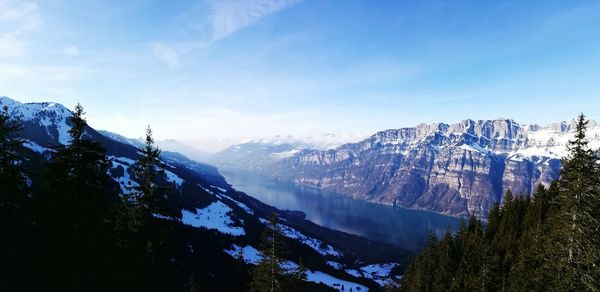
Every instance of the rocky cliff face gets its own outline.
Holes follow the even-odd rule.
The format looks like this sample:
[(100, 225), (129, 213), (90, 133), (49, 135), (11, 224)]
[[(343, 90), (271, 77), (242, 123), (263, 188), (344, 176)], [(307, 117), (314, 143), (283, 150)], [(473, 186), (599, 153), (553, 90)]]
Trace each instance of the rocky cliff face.
[[(246, 163), (239, 161), (235, 166), (286, 181), (323, 188), (330, 191), (370, 201), (432, 211), (455, 216), (465, 216), (471, 214), (484, 217), (492, 205), (501, 202), (504, 193), (509, 189), (517, 195), (530, 195), (540, 183), (546, 185), (558, 177), (561, 157), (566, 154), (566, 142), (572, 138), (573, 122), (564, 122), (543, 127), (538, 125), (522, 126), (509, 119), (498, 119), (481, 121), (466, 120), (456, 124), (422, 124), (415, 127), (382, 131), (358, 143), (346, 144), (330, 150), (315, 150), (305, 149), (291, 155), (278, 157), (278, 153), (271, 153), (268, 159)], [(592, 147), (600, 147), (600, 127), (591, 121), (589, 133)]]

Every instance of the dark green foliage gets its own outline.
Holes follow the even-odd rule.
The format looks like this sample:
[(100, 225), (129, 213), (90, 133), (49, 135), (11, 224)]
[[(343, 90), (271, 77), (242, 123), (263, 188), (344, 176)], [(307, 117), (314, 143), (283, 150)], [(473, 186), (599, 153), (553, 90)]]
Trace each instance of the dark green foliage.
[(563, 159), (563, 166), (559, 183), (559, 194), (556, 198), (555, 203), (559, 212), (551, 214), (550, 221), (553, 227), (549, 232), (554, 240), (547, 243), (548, 261), (549, 271), (555, 274), (555, 287), (567, 290), (582, 290), (598, 288), (600, 284), (600, 257), (600, 242), (598, 209), (600, 205), (600, 187), (598, 165), (599, 160), (598, 153), (588, 148), (585, 132), (588, 122), (582, 113), (578, 118), (575, 139), (569, 142), (569, 155)]
[[(97, 269), (110, 259), (106, 250), (111, 244), (112, 218), (110, 208), (116, 197), (116, 188), (107, 173), (109, 165), (104, 148), (99, 144), (89, 139), (86, 133), (87, 125), (85, 120), (83, 108), (78, 104), (71, 119), (70, 142), (67, 146), (57, 148), (46, 168), (45, 177), (46, 185), (39, 199), (38, 220), (42, 238), (47, 244), (47, 264), (57, 260), (63, 264), (58, 268), (53, 266), (54, 272), (71, 279), (72, 289), (78, 289), (91, 285), (103, 285)], [(48, 281), (57, 281), (52, 276)]]
[(252, 281), (250, 285), (250, 291), (284, 291), (283, 277), (284, 273), (281, 263), (282, 242), (283, 244), (281, 229), (278, 224), (278, 217), (274, 212), (270, 218), (269, 223), (262, 236), (261, 242), (260, 253), (262, 257), (254, 272)]
[(30, 192), (22, 166), (22, 146), (24, 142), (19, 136), (23, 128), (20, 122), (10, 117), (7, 106), (0, 110), (0, 229), (4, 233), (0, 242), (0, 258), (4, 266), (8, 268), (9, 272), (3, 274), (6, 280), (2, 281), (4, 285), (26, 279), (25, 273), (30, 269), (27, 263), (30, 258), (29, 249), (31, 245), (33, 224), (31, 216), (32, 204), (31, 206)]
[(1, 222), (9, 224), (13, 224), (20, 220), (20, 216), (24, 215), (23, 210), (27, 201), (26, 196), (28, 192), (24, 174), (21, 167), (22, 160), (21, 155), (24, 140), (19, 137), (23, 127), (19, 121), (10, 118), (6, 105), (0, 112), (0, 206)]
[(132, 187), (132, 194), (128, 196), (128, 201), (134, 203), (147, 216), (152, 216), (152, 214), (158, 214), (173, 218), (180, 218), (181, 214), (175, 206), (173, 199), (169, 197), (169, 187), (159, 185), (159, 178), (163, 177), (165, 173), (164, 164), (160, 159), (161, 150), (154, 146), (154, 141), (152, 131), (149, 126), (146, 131), (145, 145), (137, 151), (139, 156), (133, 167), (133, 180), (137, 181), (139, 185)]
[(599, 237), (600, 177), (598, 152), (588, 149), (585, 134), (586, 120), (582, 114), (578, 120), (575, 139), (569, 143), (570, 154), (563, 159), (563, 166), (560, 179), (545, 187), (540, 185), (531, 198), (515, 196), (508, 190), (501, 206), (495, 206), (490, 210), (485, 229), (476, 218), (471, 218), (468, 224), (461, 225), (454, 236), (447, 234), (439, 242), (433, 237), (423, 251), (413, 261), (405, 273), (401, 289), (405, 291), (598, 291), (600, 287), (600, 241)]
[[(234, 242), (244, 245), (256, 245), (263, 225), (253, 216), (242, 214), (248, 236), (237, 238), (204, 228), (195, 228), (181, 224), (180, 198), (174, 196), (186, 193), (188, 205), (202, 206), (215, 200), (214, 196), (202, 188), (207, 185), (202, 176), (179, 167), (177, 172), (185, 181), (181, 186), (173, 186), (166, 177), (164, 168), (175, 169), (164, 165), (160, 158), (160, 150), (154, 146), (150, 128), (146, 134), (146, 145), (139, 150), (137, 162), (130, 168), (113, 168), (104, 147), (113, 147), (110, 153), (130, 157), (135, 149), (114, 149), (116, 146), (94, 136), (95, 131), (87, 126), (82, 106), (77, 105), (71, 119), (70, 141), (67, 145), (55, 147), (50, 155), (42, 155), (21, 147), (24, 141), (19, 136), (22, 126), (4, 110), (0, 112), (0, 226), (4, 232), (0, 245), (1, 259), (8, 271), (0, 275), (0, 284), (4, 290), (33, 291), (246, 291), (250, 288), (252, 265), (244, 263), (241, 252), (235, 259), (223, 251)], [(266, 255), (267, 275), (271, 275), (279, 290), (288, 291), (330, 291), (329, 287), (319, 284), (305, 282), (306, 276), (301, 259), (299, 268), (285, 273), (279, 266), (281, 257), (291, 254), (285, 251), (275, 216), (272, 223), (265, 233), (262, 249)], [(124, 176), (126, 170), (139, 185), (124, 190), (108, 175)], [(308, 263), (325, 265), (321, 257), (308, 257)], [(293, 256), (306, 256), (306, 250), (300, 249), (300, 253)]]
[(304, 286), (303, 284), (307, 279), (306, 269), (304, 266), (302, 258), (298, 258), (298, 266), (288, 273), (288, 277), (286, 279), (286, 291), (301, 291)]

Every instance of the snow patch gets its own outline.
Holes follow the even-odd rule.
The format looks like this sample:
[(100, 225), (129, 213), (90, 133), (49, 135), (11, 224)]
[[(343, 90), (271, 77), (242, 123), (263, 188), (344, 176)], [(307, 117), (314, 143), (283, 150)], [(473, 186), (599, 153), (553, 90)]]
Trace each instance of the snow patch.
[(139, 184), (131, 179), (129, 172), (129, 169), (133, 162), (132, 160), (122, 157), (108, 156), (112, 164), (112, 169), (118, 168), (119, 166), (123, 168), (124, 172), (122, 176), (112, 178), (119, 183), (121, 190), (124, 195), (132, 194), (131, 188), (139, 186)]
[(345, 272), (355, 277), (363, 277), (362, 273), (359, 271), (355, 269), (346, 269)]
[(333, 261), (327, 261), (327, 264), (332, 267), (339, 270), (343, 269), (344, 265), (340, 263)]
[(376, 282), (381, 286), (384, 286), (387, 282), (389, 278), (391, 271), (398, 265), (395, 263), (383, 263), (379, 264), (374, 264), (365, 266), (360, 268), (364, 277), (372, 280)]
[(326, 285), (339, 291), (348, 291), (351, 289), (354, 291), (369, 291), (369, 289), (365, 286), (355, 283), (339, 279), (332, 276), (323, 272), (317, 271), (307, 271), (307, 275), (308, 281), (318, 283), (322, 283)]
[[(367, 287), (359, 284), (339, 279), (323, 272), (319, 271), (313, 271), (306, 269), (307, 281), (317, 283), (321, 283), (339, 291), (348, 291), (351, 289), (354, 291), (368, 291)], [(251, 246), (246, 246), (242, 248), (239, 246), (234, 244), (230, 250), (226, 250), (224, 251), (233, 257), (237, 257), (241, 248), (242, 250), (242, 254), (245, 262), (250, 264), (257, 265), (262, 258), (259, 251)], [(298, 265), (291, 261), (283, 261), (281, 265), (284, 271), (290, 272), (296, 269)]]
[(218, 189), (220, 192), (225, 193), (227, 192), (227, 190), (220, 187), (211, 185), (211, 187)]
[(243, 227), (238, 226), (234, 226), (234, 222), (229, 215), (232, 213), (232, 209), (228, 206), (219, 201), (213, 203), (206, 207), (201, 209), (196, 209), (196, 213), (186, 210), (182, 210), (182, 223), (195, 227), (204, 227), (210, 229), (215, 229), (222, 233), (229, 234), (236, 236), (246, 235)]
[(342, 253), (338, 251), (328, 244), (325, 244), (321, 241), (317, 239), (312, 238), (305, 235), (293, 228), (279, 223), (283, 235), (289, 238), (295, 239), (310, 247), (320, 254), (325, 256), (326, 255), (331, 255), (337, 257), (341, 257)]
[(167, 170), (165, 170), (165, 173), (167, 181), (171, 182), (175, 184), (176, 184), (177, 188), (181, 188), (182, 184), (183, 184), (184, 180), (172, 172)]
[(239, 246), (234, 244), (230, 250), (225, 250), (225, 252), (235, 258), (237, 257), (240, 251), (240, 249), (243, 249), (242, 253), (244, 261), (247, 263), (251, 264), (256, 265), (259, 263), (262, 258), (259, 251), (253, 247), (249, 245), (242, 248)]
[(226, 195), (222, 194), (220, 196), (227, 199), (231, 201), (237, 205), (241, 208), (247, 213), (251, 215), (254, 215), (254, 211), (246, 205)]
[(485, 154), (490, 154), (491, 152), (490, 150), (486, 149), (481, 146), (477, 144), (463, 144), (459, 146), (459, 149), (461, 149), (473, 152), (479, 152)]
[(32, 141), (27, 141), (22, 145), (27, 148), (28, 148), (33, 151), (38, 153), (42, 154), (46, 152), (56, 152), (54, 151), (56, 150), (45, 147), (44, 147)]
[(272, 156), (278, 159), (282, 159), (291, 157), (301, 152), (303, 150), (301, 149), (296, 148), (289, 151), (280, 152), (271, 154)]

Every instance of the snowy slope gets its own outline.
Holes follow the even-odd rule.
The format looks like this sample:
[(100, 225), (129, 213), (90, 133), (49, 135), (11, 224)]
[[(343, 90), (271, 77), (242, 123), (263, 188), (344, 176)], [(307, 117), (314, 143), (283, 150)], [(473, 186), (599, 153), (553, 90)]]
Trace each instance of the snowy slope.
[[(369, 291), (369, 289), (363, 285), (344, 280), (339, 279), (324, 272), (308, 270), (306, 272), (308, 282), (321, 283), (339, 291), (348, 291), (351, 289), (354, 291)], [(240, 253), (240, 249), (242, 249), (242, 254), (245, 262), (250, 264), (257, 265), (262, 258), (259, 251), (255, 248), (251, 246), (246, 246), (242, 248), (239, 246), (234, 244), (230, 249), (224, 251), (234, 257), (235, 257)], [(298, 264), (291, 261), (286, 261), (281, 264), (285, 271), (290, 272), (298, 268)]]
[(222, 233), (238, 236), (245, 235), (244, 227), (237, 226), (231, 217), (233, 210), (228, 206), (223, 203), (218, 201), (204, 208), (196, 209), (196, 212), (191, 212), (186, 210), (182, 210), (182, 223), (195, 227), (203, 227), (217, 230)]
[(21, 103), (4, 96), (0, 98), (0, 109), (6, 106), (8, 107), (9, 115), (20, 120), (25, 124), (33, 124), (39, 126), (51, 139), (55, 139), (61, 144), (65, 144), (69, 142), (69, 136), (68, 132), (70, 123), (69, 119), (72, 114), (70, 110), (60, 104), (44, 102), (42, 103)]
[[(292, 223), (291, 215), (273, 208), (232, 189), (218, 173), (214, 167), (197, 163), (177, 153), (163, 153), (162, 159), (166, 166), (165, 171), (158, 184), (171, 187), (171, 191), (178, 197), (182, 216), (181, 223), (193, 230), (197, 228), (201, 233), (207, 230), (231, 244), (240, 240), (259, 246), (251, 240), (259, 239), (264, 228), (261, 218), (266, 218), (274, 211), (280, 216), (287, 240), (300, 242), (297, 246), (307, 245), (300, 250), (325, 263), (325, 257), (339, 257), (346, 256), (336, 244), (318, 237), (324, 234), (329, 238), (349, 237), (363, 246), (380, 246), (363, 238), (323, 228), (302, 220)], [(68, 144), (69, 119), (73, 113), (61, 105), (53, 103), (20, 103), (7, 98), (0, 98), (1, 104), (9, 106), (11, 115), (19, 118), (25, 126), (24, 136), (27, 140), (25, 147), (31, 150), (32, 155), (39, 155), (40, 159), (48, 159), (53, 146)], [(139, 185), (133, 179), (132, 167), (138, 154), (135, 145), (116, 136), (107, 137), (88, 127), (86, 131), (89, 138), (102, 144), (106, 149), (111, 165), (109, 174), (119, 185), (124, 196), (132, 192), (132, 187)], [(331, 283), (351, 283), (318, 271), (309, 273), (310, 280)], [(385, 246), (384, 250), (395, 251), (391, 255), (396, 256), (404, 252)], [(156, 213), (155, 217), (167, 220), (175, 220)], [(351, 250), (351, 254), (355, 255), (361, 251)]]

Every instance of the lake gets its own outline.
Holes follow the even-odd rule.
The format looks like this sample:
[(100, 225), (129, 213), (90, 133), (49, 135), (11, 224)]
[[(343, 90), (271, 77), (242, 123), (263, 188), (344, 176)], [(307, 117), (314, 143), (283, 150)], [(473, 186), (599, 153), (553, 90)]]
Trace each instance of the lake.
[(408, 250), (416, 250), (424, 246), (430, 232), (434, 232), (438, 237), (442, 236), (449, 226), (455, 231), (461, 219), (437, 214), (430, 212), (414, 210), (366, 202), (316, 188), (301, 186), (294, 184), (280, 181), (241, 170), (225, 168), (218, 170), (234, 188), (278, 209), (300, 210), (306, 214), (306, 219), (322, 226), (365, 237), (377, 241), (389, 243)]

